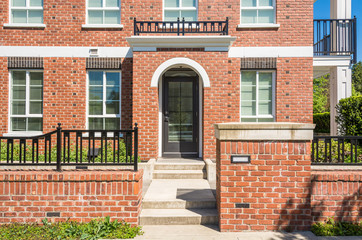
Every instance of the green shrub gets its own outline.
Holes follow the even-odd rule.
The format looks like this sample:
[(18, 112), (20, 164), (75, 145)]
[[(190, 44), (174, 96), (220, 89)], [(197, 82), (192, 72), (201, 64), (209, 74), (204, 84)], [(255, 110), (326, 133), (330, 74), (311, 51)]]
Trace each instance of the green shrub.
[(95, 219), (88, 223), (79, 223), (70, 221), (55, 223), (49, 223), (47, 219), (43, 219), (43, 224), (16, 224), (0, 225), (0, 240), (62, 240), (64, 239), (81, 240), (112, 239), (123, 239), (132, 238), (143, 234), (140, 227), (131, 227), (128, 223), (115, 221), (110, 221), (109, 217), (102, 219)]
[(341, 134), (346, 135), (357, 136), (362, 135), (362, 96), (355, 96), (347, 98), (340, 100), (336, 108), (337, 112), (336, 121), (338, 125), (338, 129)]
[(355, 222), (339, 222), (335, 221), (332, 217), (323, 223), (316, 223), (312, 225), (312, 231), (315, 235), (320, 236), (362, 236), (362, 222), (359, 223)]
[(324, 112), (326, 113), (317, 113), (313, 115), (313, 123), (316, 124), (315, 131), (315, 132), (320, 133), (329, 133), (330, 131), (330, 113), (328, 112)]
[[(325, 162), (338, 163), (338, 141), (336, 141), (332, 139), (331, 142), (331, 158), (330, 160), (329, 151), (329, 144), (327, 141), (327, 158), (325, 158), (325, 149), (326, 149), (324, 141), (319, 141), (318, 144), (318, 160), (315, 152), (314, 157), (314, 161), (317, 162)], [(351, 143), (345, 140), (344, 145), (344, 149), (342, 149), (342, 143), (340, 143), (340, 152), (341, 154), (340, 161), (342, 161), (342, 153), (344, 156), (344, 162), (347, 163), (351, 163)], [(362, 163), (362, 147), (358, 145), (357, 150), (357, 162)], [(355, 156), (353, 153), (353, 162), (355, 162)], [(315, 149), (316, 148), (316, 144), (314, 144)], [(355, 146), (354, 144), (353, 149)], [(353, 152), (354, 153), (355, 149)]]

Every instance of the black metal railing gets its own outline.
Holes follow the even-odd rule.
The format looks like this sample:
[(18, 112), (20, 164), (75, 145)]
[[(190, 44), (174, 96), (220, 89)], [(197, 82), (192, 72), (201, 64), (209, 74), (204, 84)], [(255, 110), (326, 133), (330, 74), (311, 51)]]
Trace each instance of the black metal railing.
[(133, 166), (134, 171), (138, 170), (138, 128), (136, 123), (134, 129), (130, 130), (62, 130), (61, 124), (58, 124), (57, 130), (39, 136), (29, 137), (0, 137), (0, 166), (55, 166), (58, 171), (61, 171), (62, 166), (74, 166), (80, 169), (85, 169), (89, 166)]
[(312, 152), (311, 159), (313, 165), (362, 165), (362, 136), (315, 136), (312, 142)]
[(352, 55), (352, 62), (356, 64), (357, 56), (357, 20), (355, 16), (353, 19), (314, 19), (314, 56), (337, 55)]
[(134, 35), (139, 35), (143, 33), (153, 34), (157, 34), (164, 33), (181, 35), (190, 34), (213, 34), (228, 35), (228, 23), (229, 21), (227, 17), (225, 21), (185, 21), (184, 17), (181, 21), (178, 17), (177, 21), (138, 21), (134, 17)]

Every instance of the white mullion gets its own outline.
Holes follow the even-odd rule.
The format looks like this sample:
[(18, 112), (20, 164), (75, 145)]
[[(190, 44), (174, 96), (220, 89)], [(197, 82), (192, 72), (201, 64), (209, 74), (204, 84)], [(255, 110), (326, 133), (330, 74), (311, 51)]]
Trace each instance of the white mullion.
[(106, 86), (107, 88), (106, 79), (106, 71), (103, 71), (103, 129), (105, 129), (105, 124), (106, 108)]
[(256, 102), (255, 100), (256, 104), (256, 116), (260, 115), (259, 114), (259, 109), (258, 104), (259, 106), (259, 99), (258, 101), (259, 97), (259, 71), (256, 71)]
[(28, 121), (30, 105), (30, 75), (29, 71), (26, 71), (26, 97), (25, 108), (26, 106), (25, 112), (26, 126), (25, 130), (28, 131)]

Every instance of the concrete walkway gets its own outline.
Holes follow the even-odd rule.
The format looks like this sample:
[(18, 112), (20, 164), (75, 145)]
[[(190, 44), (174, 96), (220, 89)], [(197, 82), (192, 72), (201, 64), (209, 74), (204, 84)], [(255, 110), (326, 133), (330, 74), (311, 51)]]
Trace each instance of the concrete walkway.
[(143, 226), (142, 229), (145, 235), (136, 237), (135, 240), (206, 240), (338, 240), (361, 240), (362, 237), (317, 237), (311, 232), (284, 233), (282, 232), (254, 232), (232, 233), (220, 233), (215, 225), (210, 226), (196, 225), (151, 225), (147, 226)]

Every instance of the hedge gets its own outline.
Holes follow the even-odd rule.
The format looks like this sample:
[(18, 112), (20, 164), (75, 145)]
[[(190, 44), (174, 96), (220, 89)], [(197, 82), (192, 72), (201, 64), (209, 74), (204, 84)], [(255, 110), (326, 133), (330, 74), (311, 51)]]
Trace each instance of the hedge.
[(336, 121), (338, 126), (338, 130), (340, 134), (347, 136), (358, 136), (362, 135), (362, 96), (353, 96), (345, 99), (341, 99), (336, 107), (337, 112)]
[(313, 123), (316, 124), (315, 131), (315, 132), (320, 133), (329, 133), (330, 131), (330, 113), (328, 112), (324, 112), (326, 113), (317, 113), (313, 115)]

